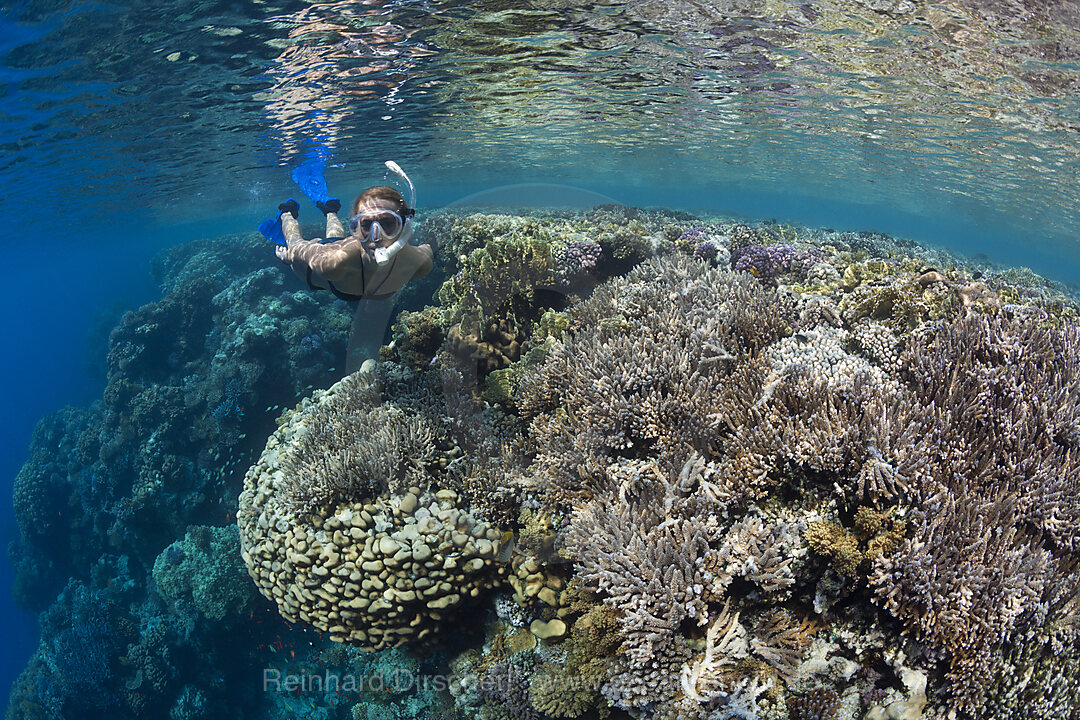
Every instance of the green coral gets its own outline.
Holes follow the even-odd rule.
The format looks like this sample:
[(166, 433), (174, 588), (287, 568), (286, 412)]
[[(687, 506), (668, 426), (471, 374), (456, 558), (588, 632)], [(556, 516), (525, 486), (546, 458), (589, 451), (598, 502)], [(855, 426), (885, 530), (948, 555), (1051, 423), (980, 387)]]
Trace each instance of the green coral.
[(158, 556), (153, 567), (153, 578), (162, 596), (171, 601), (185, 600), (191, 602), (207, 619), (219, 621), (230, 615), (241, 615), (253, 597), (252, 587), (241, 559), (239, 534), (235, 525), (224, 527), (190, 526), (183, 539), (173, 543)]
[[(619, 634), (618, 611), (591, 598), (588, 611), (572, 625), (570, 637), (565, 641), (566, 659), (562, 664), (544, 663), (531, 680), (529, 699), (534, 708), (542, 713), (555, 717), (576, 718), (595, 708), (599, 717), (605, 717), (611, 708), (598, 689), (610, 677), (611, 662), (618, 652), (621, 641)], [(579, 599), (577, 610), (583, 605)]]
[[(543, 343), (532, 347), (516, 362), (507, 367), (493, 371), (487, 376), (484, 389), (480, 398), (492, 404), (500, 404), (510, 409), (517, 409), (516, 398), (520, 381), (526, 373), (541, 365), (555, 344), (555, 338), (549, 335)], [(533, 335), (534, 340), (552, 328), (542, 328)], [(541, 323), (550, 315), (557, 315), (561, 318), (566, 319), (561, 313), (545, 313)]]
[(634, 218), (624, 224), (614, 225), (605, 224), (601, 226), (594, 240), (600, 245), (606, 257), (610, 258), (615, 261), (617, 271), (625, 271), (649, 257), (653, 254), (653, 248), (648, 231), (641, 222)]
[(523, 240), (510, 239), (493, 241), (463, 257), (461, 271), (442, 285), (437, 294), (440, 303), (449, 313), (449, 324), (473, 313), (478, 313), (481, 318), (489, 318), (513, 298), (518, 297), (531, 304), (535, 289), (540, 286), (551, 285), (553, 264), (551, 245), (545, 241), (529, 239)]
[(416, 312), (406, 311), (399, 314), (392, 328), (393, 339), (389, 345), (383, 348), (382, 356), (383, 360), (397, 360), (416, 370), (422, 370), (427, 367), (445, 340), (446, 330), (442, 325), (440, 309), (430, 306)]
[(907, 524), (902, 520), (895, 518), (893, 510), (880, 511), (861, 505), (857, 510), (854, 518), (860, 541), (864, 543), (866, 548), (865, 557), (870, 560), (893, 553), (903, 539)]
[(557, 340), (561, 340), (569, 330), (571, 326), (571, 321), (569, 315), (565, 313), (552, 310), (546, 310), (541, 316), (537, 324), (533, 340), (534, 344), (539, 344), (549, 338)]
[(759, 245), (766, 246), (776, 244), (777, 238), (769, 230), (759, 227), (753, 227), (745, 225), (735, 225), (730, 232), (730, 240), (729, 249), (733, 250), (752, 245)]
[(516, 542), (516, 547), (522, 554), (542, 558), (547, 558), (553, 555), (555, 541), (560, 520), (547, 511), (526, 509), (522, 509), (519, 518), (520, 528)]

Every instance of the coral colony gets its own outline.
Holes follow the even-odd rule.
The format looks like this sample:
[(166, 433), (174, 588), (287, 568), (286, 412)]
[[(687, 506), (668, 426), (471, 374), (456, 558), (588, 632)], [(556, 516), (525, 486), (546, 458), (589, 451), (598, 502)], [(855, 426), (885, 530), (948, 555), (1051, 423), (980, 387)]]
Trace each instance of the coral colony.
[(607, 206), (577, 214), (490, 215), (440, 211), (422, 218), (421, 231), (439, 238), (446, 267), (405, 296), (380, 362), (342, 379), (339, 369), (352, 308), (298, 286), (249, 238), (229, 237), (173, 249), (158, 264), (163, 298), (126, 316), (110, 340), (108, 386), (100, 403), (42, 419), (14, 492), (21, 536), (12, 547), (20, 603), (41, 613), (42, 643), (12, 691), (8, 718), (168, 718), (271, 717), (331, 720), (625, 718), (648, 720), (1013, 720), (1080, 715), (1080, 334), (1076, 299), (1028, 271), (1001, 269), (871, 233), (843, 233)]

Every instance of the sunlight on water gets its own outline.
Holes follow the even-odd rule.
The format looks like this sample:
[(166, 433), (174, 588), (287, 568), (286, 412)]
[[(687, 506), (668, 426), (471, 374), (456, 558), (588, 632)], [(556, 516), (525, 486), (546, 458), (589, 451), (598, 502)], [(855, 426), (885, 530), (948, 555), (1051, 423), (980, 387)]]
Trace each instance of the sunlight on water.
[[(21, 101), (3, 116), (10, 136), (25, 138), (8, 146), (7, 172), (17, 179), (20, 200), (55, 192), (92, 206), (95, 192), (160, 209), (233, 205), (254, 199), (244, 188), (277, 181), (280, 171), (314, 150), (365, 173), (391, 155), (429, 177), (487, 184), (575, 181), (588, 166), (587, 186), (662, 184), (677, 176), (694, 185), (739, 184), (756, 192), (844, 198), (939, 219), (967, 204), (1032, 227), (1032, 235), (1072, 236), (1077, 226), (1077, 149), (1076, 34), (1064, 4), (1020, 11), (964, 0), (924, 7), (904, 0), (836, 0), (808, 3), (743, 0), (721, 3), (534, 3), (413, 2), (252, 5), (244, 14), (207, 12), (181, 3), (166, 12), (95, 6), (38, 15), (48, 23), (7, 44), (4, 61)], [(125, 43), (100, 44), (96, 28), (123, 27)], [(62, 163), (74, 168), (60, 178), (40, 170)], [(28, 8), (11, 23), (36, 17)]]

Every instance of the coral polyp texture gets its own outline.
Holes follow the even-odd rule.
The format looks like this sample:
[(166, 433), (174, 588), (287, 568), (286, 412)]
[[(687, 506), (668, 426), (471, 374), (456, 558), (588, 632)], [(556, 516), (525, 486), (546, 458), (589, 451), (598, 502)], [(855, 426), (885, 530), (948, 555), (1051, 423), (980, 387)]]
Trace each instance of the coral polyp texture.
[[(14, 490), (20, 536), (11, 548), (20, 602), (41, 612), (42, 643), (13, 689), (8, 718), (208, 718), (224, 707), (236, 718), (307, 717), (323, 720), (627, 720), (1072, 720), (1080, 716), (1080, 318), (1076, 296), (1026, 270), (1005, 269), (875, 233), (843, 232), (604, 205), (588, 211), (497, 214), (442, 211), (419, 218), (418, 230), (439, 240), (444, 271), (407, 290), (378, 363), (341, 378), (350, 308), (268, 268), (265, 246), (233, 238), (171, 251), (162, 262), (162, 299), (124, 317), (112, 336), (103, 402), (54, 414), (41, 421)], [(327, 676), (385, 679), (373, 688), (326, 688)], [(321, 680), (286, 689), (286, 677)]]
[(425, 470), (434, 453), (433, 434), (421, 417), (378, 404), (377, 377), (366, 371), (350, 375), (288, 416), (268, 441), (260, 460), (248, 471), (238, 513), (243, 558), (260, 591), (276, 605), (284, 618), (326, 631), (333, 640), (379, 649), (422, 639), (438, 629), (459, 605), (497, 583), (501, 569), (497, 563), (503, 532), (457, 506), (458, 495), (452, 490), (433, 491)]

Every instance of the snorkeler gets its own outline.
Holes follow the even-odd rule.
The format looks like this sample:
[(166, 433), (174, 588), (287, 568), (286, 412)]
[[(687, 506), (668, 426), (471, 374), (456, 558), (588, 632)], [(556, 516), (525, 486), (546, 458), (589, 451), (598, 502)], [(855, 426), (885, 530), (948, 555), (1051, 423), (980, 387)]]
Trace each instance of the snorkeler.
[(433, 248), (429, 245), (409, 245), (413, 230), (415, 190), (410, 180), (395, 162), (389, 161), (385, 165), (408, 183), (410, 194), (409, 202), (393, 187), (383, 185), (367, 188), (352, 203), (348, 236), (337, 215), (341, 202), (335, 199), (320, 200), (315, 203), (326, 215), (326, 241), (302, 239), (298, 221), (299, 207), (292, 199), (279, 206), (281, 235), (269, 238), (279, 243), (276, 248), (277, 257), (291, 266), (295, 273), (313, 289), (328, 289), (338, 298), (348, 301), (362, 301), (357, 309), (350, 338), (346, 370), (352, 372), (365, 357), (374, 357), (380, 344), (393, 307), (394, 296), (408, 281), (426, 276), (433, 268)]
[[(280, 206), (284, 245), (277, 245), (276, 255), (292, 267), (295, 273), (313, 289), (329, 289), (336, 296), (346, 301), (389, 298), (409, 281), (426, 276), (433, 268), (433, 251), (430, 245), (415, 246), (407, 244), (412, 237), (414, 208), (392, 186), (380, 185), (364, 190), (352, 204), (350, 225), (351, 235), (347, 235), (336, 213), (340, 206), (340, 201), (318, 202), (326, 217), (326, 242), (303, 240), (297, 220), (298, 208), (294, 200)], [(396, 164), (387, 162), (387, 166), (409, 180)], [(415, 194), (409, 181), (411, 200), (415, 203)]]

